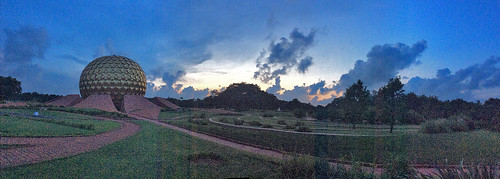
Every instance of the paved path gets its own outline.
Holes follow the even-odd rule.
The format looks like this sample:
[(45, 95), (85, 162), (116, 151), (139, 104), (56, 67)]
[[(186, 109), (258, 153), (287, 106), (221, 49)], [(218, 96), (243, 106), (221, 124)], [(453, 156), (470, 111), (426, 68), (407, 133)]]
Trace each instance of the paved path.
[(130, 122), (113, 120), (122, 124), (121, 127), (112, 131), (107, 132), (91, 136), (73, 137), (44, 137), (38, 138), (16, 137), (0, 137), (0, 145), (27, 145), (19, 148), (0, 149), (0, 168), (3, 168), (28, 164), (36, 163), (63, 157), (71, 156), (90, 151), (96, 150), (104, 146), (125, 138), (137, 133), (141, 127)]

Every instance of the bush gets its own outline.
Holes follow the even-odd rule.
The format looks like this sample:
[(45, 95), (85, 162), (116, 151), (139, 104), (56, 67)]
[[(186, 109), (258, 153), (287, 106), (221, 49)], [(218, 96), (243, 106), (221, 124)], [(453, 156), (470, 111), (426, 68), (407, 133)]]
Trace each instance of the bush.
[(245, 121), (240, 119), (233, 119), (233, 123), (236, 125), (243, 125)]
[(281, 167), (280, 167), (283, 178), (314, 178), (315, 170), (314, 166), (315, 164), (314, 158), (310, 156), (302, 156), (298, 157), (294, 157), (290, 159), (286, 159), (282, 162)]
[(204, 113), (200, 113), (196, 114), (193, 116), (195, 118), (199, 118), (204, 119), (208, 116)]
[(304, 122), (298, 121), (295, 123), (295, 126), (303, 126), (306, 124)]
[(265, 124), (261, 127), (266, 128), (273, 128), (273, 126), (269, 124)]
[(265, 113), (264, 112), (263, 117), (273, 117), (275, 116), (269, 113)]
[(249, 124), (252, 126), (262, 126), (262, 123), (261, 123), (257, 121), (251, 121)]
[(287, 125), (288, 124), (284, 121), (286, 120), (279, 120), (278, 119), (277, 124), (283, 125)]
[(218, 121), (224, 123), (228, 123), (228, 119), (224, 117), (221, 117), (221, 119), (220, 117)]
[(392, 161), (386, 165), (385, 169), (382, 175), (382, 178), (414, 178), (416, 174), (416, 171), (409, 166), (407, 158), (404, 156), (398, 156), (396, 157), (391, 157)]
[(306, 116), (306, 111), (303, 109), (295, 109), (293, 112), (294, 117), (298, 118), (302, 118)]
[(283, 128), (286, 129), (295, 129), (296, 127), (291, 125), (287, 125)]
[(440, 119), (439, 119), (435, 120), (433, 120), (427, 121), (421, 124), (421, 132), (426, 133), (443, 133), (460, 132), (464, 132), (469, 130), (467, 125), (465, 121), (463, 120)]
[(299, 126), (296, 131), (299, 132), (312, 132), (312, 131), (309, 127), (305, 126)]
[(476, 165), (468, 165), (470, 166), (463, 167), (449, 168), (439, 169), (437, 173), (429, 174), (420, 174), (419, 178), (500, 178), (500, 169), (496, 166), (492, 165), (488, 166)]
[(197, 120), (195, 119), (188, 119), (188, 122), (193, 124), (200, 125), (208, 125), (209, 123), (209, 121), (205, 119), (200, 119), (202, 120), (198, 119)]
[(409, 110), (404, 116), (404, 120), (400, 121), (405, 124), (416, 124), (416, 125), (420, 124), (425, 121), (425, 118), (419, 113), (413, 110)]

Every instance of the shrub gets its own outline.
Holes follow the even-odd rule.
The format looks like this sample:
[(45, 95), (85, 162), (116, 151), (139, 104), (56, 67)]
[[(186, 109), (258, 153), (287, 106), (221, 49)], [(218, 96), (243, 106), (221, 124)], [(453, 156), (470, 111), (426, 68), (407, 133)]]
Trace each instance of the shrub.
[(312, 131), (309, 127), (305, 126), (300, 126), (295, 130), (298, 132), (312, 132)]
[(304, 122), (298, 121), (295, 123), (295, 126), (303, 126), (306, 124)]
[(261, 123), (257, 121), (251, 121), (249, 124), (252, 126), (262, 126), (262, 123)]
[(421, 124), (421, 132), (426, 133), (442, 133), (461, 132), (468, 131), (468, 127), (465, 121), (463, 120), (440, 119), (439, 119), (435, 120), (433, 120), (427, 121)]
[(188, 119), (188, 122), (193, 124), (200, 125), (208, 125), (209, 123), (209, 121), (205, 119), (200, 119), (202, 120), (198, 119)]
[(233, 119), (233, 123), (236, 125), (243, 125), (245, 121), (241, 119)]
[(265, 113), (264, 112), (263, 117), (273, 117), (275, 116), (269, 113)]
[(283, 125), (287, 125), (288, 124), (284, 121), (286, 120), (279, 120), (278, 119), (277, 124)]
[(273, 126), (269, 124), (265, 124), (261, 127), (266, 128), (273, 128)]
[(404, 116), (404, 120), (402, 121), (401, 122), (405, 124), (420, 124), (425, 121), (425, 118), (419, 113), (413, 110), (409, 110)]
[(386, 165), (385, 169), (382, 175), (383, 178), (414, 178), (416, 174), (416, 171), (409, 166), (407, 158), (404, 156), (397, 156), (395, 157), (391, 157), (392, 161)]
[(281, 167), (280, 167), (283, 178), (314, 178), (314, 168), (315, 162), (313, 157), (309, 156), (300, 156), (298, 157), (294, 157), (287, 159), (286, 159), (282, 162)]
[(193, 116), (195, 118), (199, 118), (204, 119), (208, 116), (204, 113), (200, 113), (196, 114)]
[(306, 111), (303, 109), (295, 109), (293, 112), (294, 117), (298, 118), (302, 118), (306, 116)]
[(224, 123), (228, 123), (228, 119), (224, 117), (221, 117), (221, 119), (220, 117), (218, 121)]
[(291, 125), (287, 125), (283, 128), (286, 129), (295, 129), (296, 127)]

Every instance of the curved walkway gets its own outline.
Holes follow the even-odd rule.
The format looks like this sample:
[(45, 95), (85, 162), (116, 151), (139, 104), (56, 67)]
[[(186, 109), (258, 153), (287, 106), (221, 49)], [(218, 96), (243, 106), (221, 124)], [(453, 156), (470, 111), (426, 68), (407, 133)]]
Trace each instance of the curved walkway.
[(328, 133), (308, 132), (301, 132), (293, 131), (278, 129), (266, 128), (256, 127), (237, 125), (231, 124), (215, 121), (213, 119), (209, 119), (209, 121), (215, 124), (223, 125), (232, 127), (241, 128), (252, 129), (259, 130), (263, 130), (281, 132), (287, 133), (302, 134), (318, 135), (335, 136), (340, 136), (359, 137), (384, 137), (393, 136), (395, 135), (387, 134), (377, 135), (357, 134), (342, 134)]
[(114, 120), (113, 121), (121, 123), (121, 127), (117, 129), (103, 133), (91, 136), (73, 137), (46, 137), (38, 138), (16, 137), (0, 137), (0, 145), (26, 145), (18, 148), (0, 149), (0, 168), (3, 168), (28, 164), (36, 163), (63, 157), (71, 156), (90, 151), (96, 150), (104, 146), (125, 138), (137, 133), (141, 127), (130, 122)]

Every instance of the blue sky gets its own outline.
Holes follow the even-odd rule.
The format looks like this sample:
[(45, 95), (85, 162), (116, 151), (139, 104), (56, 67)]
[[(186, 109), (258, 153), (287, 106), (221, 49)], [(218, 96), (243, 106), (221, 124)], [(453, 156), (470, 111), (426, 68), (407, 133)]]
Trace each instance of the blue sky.
[(342, 91), (356, 79), (363, 79), (370, 89), (377, 89), (392, 77), (401, 76), (407, 85), (405, 89), (419, 94), (434, 95), (442, 99), (462, 98), (471, 101), (500, 97), (500, 3), (496, 1), (380, 1), (373, 2), (359, 1), (120, 1), (14, 1), (2, 0), (0, 4), (0, 75), (16, 77), (20, 80), (24, 91), (63, 94), (78, 94), (79, 75), (87, 63), (99, 56), (115, 54), (127, 56), (140, 64), (146, 73), (149, 81), (147, 96), (202, 98), (211, 90), (222, 88), (232, 83), (241, 82), (253, 83), (285, 100), (297, 99), (314, 104), (326, 104), (336, 97), (342, 95)]

